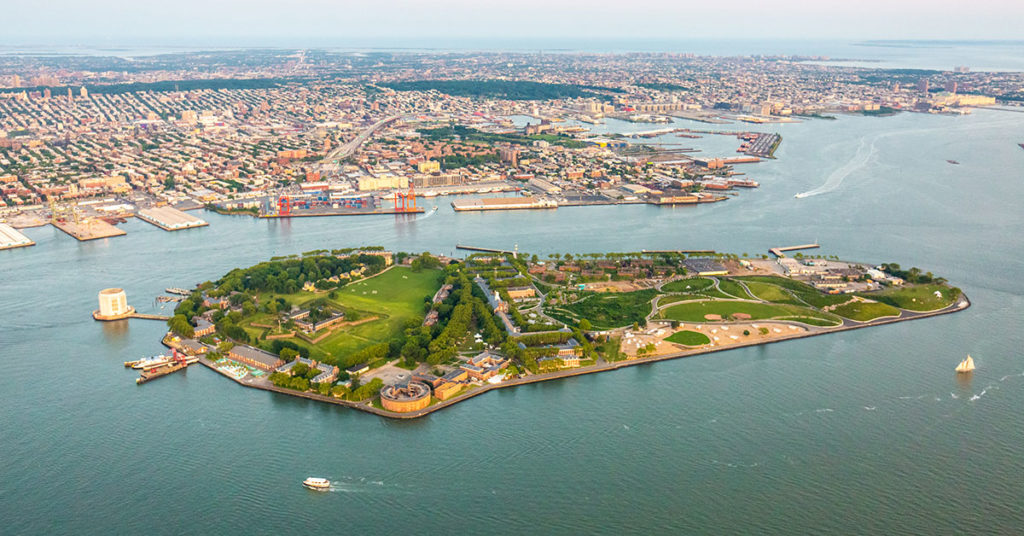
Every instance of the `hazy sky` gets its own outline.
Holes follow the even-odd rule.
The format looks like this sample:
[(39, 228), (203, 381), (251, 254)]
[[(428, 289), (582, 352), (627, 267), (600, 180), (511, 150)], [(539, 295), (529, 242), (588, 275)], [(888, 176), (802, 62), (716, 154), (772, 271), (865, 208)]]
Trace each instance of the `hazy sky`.
[(673, 40), (716, 37), (735, 38), (889, 39), (1023, 39), (1024, 0), (713, 0), (631, 0), (611, 2), (596, 0), (433, 0), (419, 1), (397, 0), (0, 0), (3, 23), (0, 41), (11, 44), (154, 42), (170, 44), (207, 43), (240, 44), (279, 43), (321, 45), (329, 43), (387, 46), (389, 41), (414, 39), (472, 39), (527, 40), (539, 38), (581, 41), (642, 39)]

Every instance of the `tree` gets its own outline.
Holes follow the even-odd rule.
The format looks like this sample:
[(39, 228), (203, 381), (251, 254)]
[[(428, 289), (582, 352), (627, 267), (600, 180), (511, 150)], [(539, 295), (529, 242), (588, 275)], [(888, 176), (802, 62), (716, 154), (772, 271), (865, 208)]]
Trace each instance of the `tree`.
[(588, 331), (592, 330), (592, 325), (590, 321), (586, 319), (581, 319), (578, 325), (579, 325), (579, 329), (582, 331)]
[(184, 314), (176, 314), (167, 322), (171, 331), (185, 338), (190, 338), (194, 336), (194, 329), (187, 319)]
[(279, 352), (279, 357), (286, 362), (290, 362), (294, 360), (299, 354), (298, 350), (291, 348), (284, 348)]

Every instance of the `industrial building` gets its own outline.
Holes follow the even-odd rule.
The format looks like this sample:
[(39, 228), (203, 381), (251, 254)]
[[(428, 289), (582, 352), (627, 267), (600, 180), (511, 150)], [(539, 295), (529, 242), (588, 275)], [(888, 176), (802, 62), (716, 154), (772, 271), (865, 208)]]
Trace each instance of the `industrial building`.
[(0, 250), (7, 249), (30, 246), (36, 244), (32, 240), (9, 225), (7, 224), (0, 223)]
[(197, 227), (208, 226), (207, 222), (199, 218), (193, 216), (169, 206), (164, 206), (140, 210), (137, 213), (137, 217), (142, 220), (157, 226), (168, 231), (174, 231)]

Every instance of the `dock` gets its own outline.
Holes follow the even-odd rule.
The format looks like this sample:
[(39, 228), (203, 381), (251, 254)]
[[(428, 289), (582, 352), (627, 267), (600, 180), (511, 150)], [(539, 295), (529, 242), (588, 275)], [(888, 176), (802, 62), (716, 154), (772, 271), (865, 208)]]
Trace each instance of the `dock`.
[(517, 255), (517, 251), (497, 249), (491, 248), (487, 248), (472, 246), (457, 244), (456, 249), (491, 253), (506, 254)]
[(93, 311), (92, 315), (95, 320), (102, 321), (115, 321), (133, 318), (140, 319), (163, 321), (170, 320), (171, 316), (163, 315), (139, 313), (133, 308), (129, 307), (129, 311), (127, 313), (111, 316), (105, 316), (100, 314), (99, 310)]
[(139, 385), (160, 377), (165, 376), (186, 368), (190, 365), (199, 361), (199, 358), (194, 358), (179, 359), (169, 365), (164, 365), (140, 372), (140, 377), (136, 379), (136, 383)]
[(311, 209), (293, 209), (290, 213), (284, 214), (273, 213), (263, 214), (259, 214), (258, 218), (283, 218), (306, 217), (345, 216), (376, 215), (389, 215), (420, 214), (425, 212), (425, 209), (420, 207), (413, 207), (394, 209), (378, 209), (368, 210), (319, 207)]
[(792, 251), (808, 249), (815, 249), (820, 247), (820, 245), (815, 243), (813, 244), (807, 244), (794, 246), (780, 247), (774, 247), (769, 249), (770, 253), (778, 258), (782, 258), (786, 256), (784, 252), (788, 251)]
[(137, 218), (154, 225), (166, 231), (175, 231), (206, 226), (210, 225), (206, 221), (169, 206), (165, 206), (140, 210), (136, 214)]
[(87, 241), (126, 235), (126, 232), (100, 219), (90, 219), (78, 222), (70, 221), (53, 221), (52, 224), (57, 228), (69, 235), (80, 241)]
[(0, 223), (0, 250), (31, 246), (36, 243), (26, 236), (6, 223)]
[(455, 200), (451, 204), (455, 212), (470, 211), (507, 210), (538, 209), (558, 209), (558, 203), (552, 199), (545, 198), (523, 197), (496, 197), (492, 198), (479, 198), (464, 200)]
[(714, 250), (652, 250), (640, 249), (641, 253), (659, 254), (663, 253), (678, 254), (685, 254), (689, 255), (693, 254), (702, 255), (711, 255), (717, 252)]

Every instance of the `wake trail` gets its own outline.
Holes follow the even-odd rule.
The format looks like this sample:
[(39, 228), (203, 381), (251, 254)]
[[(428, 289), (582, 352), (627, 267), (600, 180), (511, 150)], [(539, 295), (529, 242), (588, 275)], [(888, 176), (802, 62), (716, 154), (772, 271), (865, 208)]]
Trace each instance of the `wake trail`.
[(867, 165), (876, 152), (876, 142), (879, 136), (874, 136), (868, 144), (868, 136), (861, 139), (857, 151), (851, 159), (842, 166), (834, 171), (827, 177), (825, 182), (820, 186), (808, 191), (796, 194), (797, 198), (809, 197), (819, 195), (833, 191), (840, 187), (844, 180), (850, 175)]

